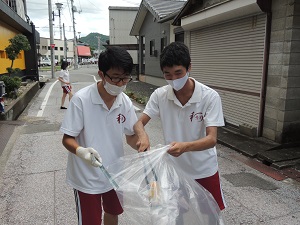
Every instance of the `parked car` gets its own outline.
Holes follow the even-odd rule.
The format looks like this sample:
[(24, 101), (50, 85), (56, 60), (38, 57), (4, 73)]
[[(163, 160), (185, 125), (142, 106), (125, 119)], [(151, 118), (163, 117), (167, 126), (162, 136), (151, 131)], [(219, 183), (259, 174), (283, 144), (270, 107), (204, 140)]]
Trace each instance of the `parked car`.
[(40, 66), (51, 66), (51, 60), (47, 58), (45, 58), (40, 61)]
[(95, 57), (91, 58), (90, 57), (89, 62), (92, 64), (97, 64), (98, 62), (98, 58), (93, 58)]
[(78, 64), (83, 65), (87, 65), (91, 63), (89, 60), (90, 59), (82, 58), (80, 63)]

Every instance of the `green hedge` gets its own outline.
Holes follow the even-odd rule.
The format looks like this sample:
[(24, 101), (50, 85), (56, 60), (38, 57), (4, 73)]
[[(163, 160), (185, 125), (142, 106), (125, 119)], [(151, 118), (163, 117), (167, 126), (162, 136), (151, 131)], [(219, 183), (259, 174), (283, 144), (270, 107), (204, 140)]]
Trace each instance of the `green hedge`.
[(22, 81), (20, 77), (10, 77), (5, 75), (1, 75), (3, 76), (0, 76), (0, 81), (3, 81), (5, 85), (6, 98), (7, 97), (16, 98), (17, 96), (17, 91), (21, 85), (21, 81)]

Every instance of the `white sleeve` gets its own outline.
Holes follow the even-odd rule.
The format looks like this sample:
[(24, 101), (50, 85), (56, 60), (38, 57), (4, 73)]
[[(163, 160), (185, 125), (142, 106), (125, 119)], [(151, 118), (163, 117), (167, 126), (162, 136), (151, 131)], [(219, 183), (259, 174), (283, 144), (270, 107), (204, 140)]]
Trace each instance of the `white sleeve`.
[(210, 100), (209, 104), (205, 113), (204, 120), (206, 127), (213, 126), (224, 126), (224, 118), (223, 113), (221, 100), (220, 96), (216, 93), (215, 94)]
[(75, 95), (76, 96), (73, 96), (70, 102), (67, 110), (65, 113), (64, 117), (60, 130), (62, 132), (73, 137), (77, 137), (80, 133), (83, 128), (83, 115), (81, 99), (79, 98)]
[(124, 133), (127, 135), (133, 135), (135, 133), (133, 129), (134, 124), (136, 123), (138, 119), (137, 120), (137, 116), (134, 109), (133, 105), (132, 103), (129, 112), (128, 110), (127, 118), (125, 124)]
[(62, 69), (59, 74), (59, 77), (62, 78), (64, 77), (64, 71)]
[(144, 110), (143, 113), (147, 114), (150, 118), (160, 117), (158, 116), (160, 115), (159, 108), (158, 93), (157, 88), (151, 95), (149, 101), (148, 101)]

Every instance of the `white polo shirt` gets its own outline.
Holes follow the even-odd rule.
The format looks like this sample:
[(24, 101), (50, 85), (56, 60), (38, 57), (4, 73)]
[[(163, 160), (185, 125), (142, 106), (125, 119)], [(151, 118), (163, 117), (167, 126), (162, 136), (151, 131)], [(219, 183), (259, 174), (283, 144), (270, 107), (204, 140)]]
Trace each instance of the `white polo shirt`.
[[(67, 70), (61, 70), (60, 73), (59, 77), (63, 79), (64, 82), (69, 82), (67, 83), (71, 82), (69, 80), (69, 71)], [(66, 84), (62, 82), (61, 81), (61, 85), (62, 87), (68, 85)]]
[[(137, 121), (137, 117), (132, 103), (126, 94), (122, 93), (118, 95), (110, 111), (98, 93), (97, 85), (96, 83), (77, 91), (72, 98), (64, 117), (63, 122), (61, 126), (60, 131), (68, 135), (75, 137), (80, 146), (87, 147), (91, 147), (98, 151), (103, 161), (103, 165), (106, 167), (124, 155), (123, 142), (123, 135), (134, 135), (133, 126)], [(100, 169), (87, 164), (84, 160), (69, 152), (67, 168), (67, 183), (79, 191), (90, 194), (104, 193), (112, 189), (112, 187), (107, 179), (103, 174)]]
[[(143, 112), (151, 118), (160, 117), (163, 129), (165, 144), (169, 144), (174, 141), (179, 142), (188, 142), (197, 140), (206, 136), (206, 127), (213, 126), (224, 126), (224, 121), (220, 96), (212, 89), (198, 82), (192, 78), (195, 83), (195, 88), (192, 96), (187, 103), (183, 106), (176, 97), (170, 84), (157, 89), (153, 92)], [(198, 179), (214, 175), (218, 169), (217, 156), (216, 147), (201, 151), (187, 152), (178, 157), (171, 157), (174, 161), (184, 172), (188, 174), (194, 179)]]

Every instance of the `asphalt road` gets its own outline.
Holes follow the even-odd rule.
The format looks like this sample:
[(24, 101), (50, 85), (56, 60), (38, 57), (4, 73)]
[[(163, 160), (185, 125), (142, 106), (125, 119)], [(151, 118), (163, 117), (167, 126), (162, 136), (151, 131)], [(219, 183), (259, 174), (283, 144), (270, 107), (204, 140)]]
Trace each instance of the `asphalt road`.
[[(65, 183), (65, 175), (67, 151), (61, 144), (62, 133), (58, 132), (65, 111), (60, 109), (61, 89), (59, 82), (55, 83), (56, 79), (50, 79), (33, 100), (18, 119), (25, 124), (16, 128), (0, 158), (0, 165), (2, 173), (0, 179), (0, 224), (6, 225), (25, 224), (77, 224), (75, 206), (72, 188)], [(228, 207), (223, 211), (223, 215), (228, 225), (252, 224), (257, 225), (300, 225), (300, 184), (291, 179), (286, 179), (279, 181), (265, 175), (244, 164), (240, 154), (222, 145), (217, 145), (220, 172), (224, 196)], [(72, 84), (74, 92), (94, 82), (97, 78), (97, 69), (94, 65), (70, 71)], [(146, 129), (150, 137), (152, 146), (163, 143), (160, 120), (151, 120)], [(124, 213), (120, 218), (120, 225), (132, 224)], [(136, 153), (126, 145), (125, 150), (126, 154), (134, 154)], [(51, 78), (50, 72), (44, 76)], [(46, 99), (47, 93), (50, 98)]]

